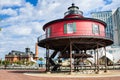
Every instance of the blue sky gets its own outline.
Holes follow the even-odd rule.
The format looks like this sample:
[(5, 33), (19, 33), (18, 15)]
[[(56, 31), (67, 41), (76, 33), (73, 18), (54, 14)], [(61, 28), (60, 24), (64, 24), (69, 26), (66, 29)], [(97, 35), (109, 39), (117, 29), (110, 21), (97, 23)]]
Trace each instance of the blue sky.
[[(120, 7), (120, 0), (94, 0), (94, 3), (93, 0), (0, 0), (0, 19), (2, 19), (0, 22), (0, 26), (2, 29), (2, 31), (0, 33), (0, 58), (4, 58), (5, 54), (7, 54), (12, 50), (25, 51), (23, 50), (27, 47), (31, 48), (31, 51), (35, 52), (35, 44), (37, 41), (37, 37), (45, 33), (44, 32), (42, 29), (42, 26), (46, 23), (52, 20), (62, 18), (64, 17), (64, 12), (66, 12), (68, 7), (72, 5), (70, 4), (73, 2), (84, 12), (84, 16), (89, 17), (90, 17), (90, 13), (94, 11), (102, 11), (113, 10), (119, 7)], [(45, 52), (45, 50), (44, 49), (39, 47), (39, 57), (44, 56)]]
[(28, 2), (34, 5), (35, 7), (37, 5), (38, 1), (39, 0), (26, 0), (26, 2)]

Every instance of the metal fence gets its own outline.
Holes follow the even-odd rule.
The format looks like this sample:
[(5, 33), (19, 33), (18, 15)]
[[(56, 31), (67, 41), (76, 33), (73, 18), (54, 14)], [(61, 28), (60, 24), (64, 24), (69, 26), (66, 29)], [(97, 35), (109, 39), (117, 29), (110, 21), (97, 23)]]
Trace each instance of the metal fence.
[(97, 34), (95, 34), (90, 31), (78, 31), (71, 33), (65, 33), (62, 31), (58, 31), (60, 32), (54, 32), (50, 33), (50, 35), (48, 38), (48, 34), (44, 34), (38, 37), (38, 41), (39, 41), (49, 38), (56, 38), (60, 37), (58, 38), (63, 37), (72, 37), (76, 36), (77, 38), (77, 36), (81, 37), (83, 36), (90, 37), (94, 37), (92, 38), (96, 37), (100, 38), (98, 37), (103, 38), (113, 40), (113, 35), (109, 33), (105, 33), (105, 35), (103, 31), (102, 31)]

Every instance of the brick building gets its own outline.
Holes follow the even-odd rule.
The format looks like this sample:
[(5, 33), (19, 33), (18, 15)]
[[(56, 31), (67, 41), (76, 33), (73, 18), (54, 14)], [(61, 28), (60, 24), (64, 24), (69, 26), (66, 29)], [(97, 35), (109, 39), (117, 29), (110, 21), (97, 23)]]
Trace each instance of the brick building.
[(35, 49), (35, 54), (29, 49), (31, 48), (25, 48), (25, 52), (24, 52), (13, 50), (6, 55), (5, 56), (5, 60), (12, 62), (23, 61), (21, 60), (30, 61), (31, 59), (31, 57), (35, 60), (39, 59), (38, 58), (38, 50), (37, 43)]

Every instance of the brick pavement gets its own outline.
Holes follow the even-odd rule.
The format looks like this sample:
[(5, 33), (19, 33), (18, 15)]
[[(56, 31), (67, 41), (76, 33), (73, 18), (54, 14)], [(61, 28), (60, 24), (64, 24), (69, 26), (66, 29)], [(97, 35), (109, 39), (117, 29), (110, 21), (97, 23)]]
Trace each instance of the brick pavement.
[(61, 77), (63, 78), (57, 77), (58, 78), (52, 77), (42, 77), (30, 76), (22, 74), (25, 72), (29, 72), (27, 73), (32, 72), (39, 73), (39, 71), (35, 71), (23, 70), (13, 71), (15, 70), (0, 70), (0, 80), (120, 80), (120, 77), (89, 77), (91, 78), (86, 77), (82, 78), (84, 77), (80, 78), (67, 78)]

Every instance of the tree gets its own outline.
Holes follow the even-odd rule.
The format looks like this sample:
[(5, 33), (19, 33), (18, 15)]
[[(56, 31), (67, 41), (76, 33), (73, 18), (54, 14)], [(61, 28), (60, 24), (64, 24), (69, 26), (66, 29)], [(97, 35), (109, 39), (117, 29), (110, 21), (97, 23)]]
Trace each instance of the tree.
[(38, 59), (41, 61), (43, 61), (43, 58), (41, 57)]
[(10, 64), (10, 62), (6, 60), (2, 62), (4, 63), (2, 64), (6, 65)]
[(1, 66), (3, 62), (1, 58), (0, 63)]
[(3, 63), (5, 67), (5, 70), (6, 68), (10, 63), (10, 62), (6, 60), (4, 61), (3, 62)]

